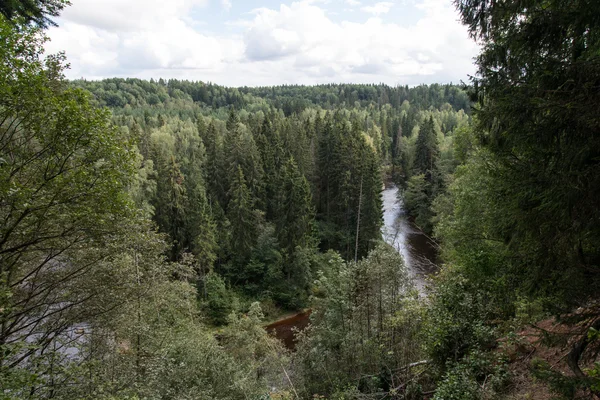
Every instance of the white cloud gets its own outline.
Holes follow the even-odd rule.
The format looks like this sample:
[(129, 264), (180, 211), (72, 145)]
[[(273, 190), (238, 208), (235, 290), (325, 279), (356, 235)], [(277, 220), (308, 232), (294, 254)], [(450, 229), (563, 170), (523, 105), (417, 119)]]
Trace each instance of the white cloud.
[(221, 68), (224, 64), (240, 58), (244, 52), (240, 38), (209, 36), (198, 33), (194, 28), (195, 22), (189, 21), (187, 17), (194, 7), (207, 6), (208, 0), (172, 0), (168, 3), (161, 0), (79, 0), (66, 10), (61, 17), (60, 28), (50, 28), (49, 35), (52, 40), (47, 47), (47, 52), (56, 52), (64, 49), (72, 68), (67, 76), (96, 78), (118, 75), (137, 76), (148, 71), (179, 69), (193, 69), (198, 71)]
[(160, 25), (161, 21), (184, 16), (193, 8), (207, 5), (209, 0), (173, 0), (169, 1), (159, 0), (76, 0), (72, 6), (66, 8), (61, 17), (64, 20), (111, 31), (134, 31), (142, 29), (151, 29), (156, 24)]
[[(205, 6), (208, 0), (173, 0), (164, 8), (162, 0), (79, 0), (62, 18), (61, 27), (49, 30), (52, 40), (47, 49), (50, 53), (65, 49), (72, 69), (67, 75), (72, 78), (85, 77), (91, 79), (117, 76), (191, 79), (209, 81), (231, 86), (283, 84), (287, 83), (310, 84), (332, 82), (384, 82), (390, 84), (411, 84), (457, 81), (474, 72), (472, 61), (477, 49), (466, 33), (466, 29), (459, 24), (450, 0), (420, 0), (419, 6), (424, 16), (410, 26), (387, 22), (379, 17), (372, 17), (363, 22), (337, 21), (319, 5), (324, 0), (302, 0), (274, 9), (258, 8), (231, 21), (227, 25), (241, 34), (207, 34), (198, 32), (189, 17), (192, 8)], [(127, 23), (131, 18), (121, 17), (131, 9), (140, 11), (134, 23)], [(154, 3), (157, 8), (146, 9), (141, 3)], [(108, 1), (115, 7), (104, 7)]]
[(351, 6), (357, 6), (361, 4), (361, 2), (357, 0), (345, 0), (345, 3)]
[(321, 8), (304, 2), (296, 2), (289, 6), (282, 5), (278, 11), (265, 9), (257, 12), (245, 35), (246, 57), (255, 64), (253, 68), (265, 70), (278, 70), (279, 66), (290, 65), (289, 69), (273, 74), (279, 78), (294, 74), (289, 80), (293, 82), (351, 81), (400, 83), (438, 80), (447, 81), (451, 79), (457, 81), (472, 72), (471, 58), (475, 51), (475, 46), (468, 38), (465, 29), (456, 23), (456, 17), (450, 3), (440, 4), (443, 0), (426, 0), (438, 2), (437, 7), (424, 7), (425, 17), (412, 26), (402, 26), (385, 22), (378, 18), (372, 18), (363, 23), (333, 22)]
[(232, 7), (232, 1), (230, 0), (221, 0), (221, 3), (224, 9), (226, 9), (228, 12)]
[(375, 15), (379, 15), (388, 13), (393, 6), (394, 4), (390, 2), (379, 2), (372, 6), (370, 6), (362, 7), (361, 10), (367, 13), (369, 13)]

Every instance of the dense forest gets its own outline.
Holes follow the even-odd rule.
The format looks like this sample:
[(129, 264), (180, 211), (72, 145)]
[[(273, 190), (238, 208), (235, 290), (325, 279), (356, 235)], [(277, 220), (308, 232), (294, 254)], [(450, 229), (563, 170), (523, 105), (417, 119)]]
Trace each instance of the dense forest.
[[(600, 396), (600, 116), (600, 4), (590, 0), (501, 2), (455, 0), (460, 18), (483, 47), (476, 61), (479, 71), (468, 85), (441, 84), (406, 86), (342, 84), (232, 88), (202, 81), (121, 79), (65, 80), (65, 56), (44, 54), (45, 30), (68, 4), (61, 0), (29, 0), (0, 3), (0, 248), (0, 399), (450, 399), (592, 398)], [(438, 245), (441, 266), (423, 294), (418, 292), (400, 253), (382, 240), (382, 187), (395, 185), (412, 222)], [(310, 309), (310, 326), (296, 334), (297, 345), (291, 351), (264, 329), (267, 322)], [(533, 328), (561, 358), (548, 363), (522, 332)]]

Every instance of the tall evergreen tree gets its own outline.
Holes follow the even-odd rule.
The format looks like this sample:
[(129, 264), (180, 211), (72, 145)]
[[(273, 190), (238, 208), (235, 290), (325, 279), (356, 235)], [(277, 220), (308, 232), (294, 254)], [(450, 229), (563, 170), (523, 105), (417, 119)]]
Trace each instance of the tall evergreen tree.
[(306, 247), (310, 246), (314, 240), (313, 234), (314, 228), (314, 211), (312, 203), (312, 198), (310, 186), (307, 180), (300, 172), (293, 158), (290, 158), (284, 167), (282, 173), (282, 188), (281, 203), (277, 211), (277, 234), (279, 238), (279, 242), (286, 254), (290, 255), (295, 251), (296, 247)]
[(231, 224), (231, 248), (234, 253), (234, 261), (240, 264), (245, 263), (249, 257), (257, 236), (256, 236), (258, 220), (257, 215), (254, 209), (255, 200), (248, 188), (246, 182), (242, 168), (238, 166), (237, 170), (232, 182), (228, 195), (230, 199), (227, 212), (227, 216)]
[[(318, 159), (317, 163), (318, 167), (318, 189), (319, 194), (318, 199), (319, 212), (323, 215), (325, 220), (329, 219), (331, 210), (331, 202), (333, 193), (332, 182), (332, 166), (334, 162), (332, 158), (334, 149), (336, 145), (333, 129), (333, 125), (331, 120), (327, 114), (322, 127), (318, 132)], [(319, 118), (318, 122), (322, 121)]]
[(435, 124), (431, 115), (422, 125), (419, 131), (416, 143), (415, 158), (413, 168), (416, 174), (425, 174), (425, 175), (430, 183), (433, 179), (438, 157), (439, 157), (439, 150), (437, 141), (437, 137), (435, 129)]
[(210, 123), (205, 139), (206, 157), (206, 165), (204, 169), (205, 176), (209, 197), (212, 202), (218, 202), (221, 208), (226, 207), (226, 193), (227, 191), (224, 173), (225, 171), (223, 146), (214, 123)]
[(283, 159), (283, 148), (279, 134), (275, 129), (269, 118), (265, 117), (259, 133), (256, 140), (256, 144), (261, 156), (263, 170), (265, 178), (264, 203), (266, 211), (266, 216), (268, 220), (273, 220), (276, 211), (277, 203), (281, 200), (277, 198), (279, 193), (280, 181), (280, 175)]
[(234, 107), (233, 106), (229, 108), (229, 113), (228, 118), (226, 124), (226, 128), (228, 132), (232, 132), (237, 131), (239, 123), (240, 123), (239, 117)]
[(185, 220), (185, 215), (187, 200), (186, 191), (184, 183), (184, 177), (173, 155), (168, 160), (164, 160), (159, 164), (157, 184), (157, 198), (155, 202), (155, 215), (156, 221), (161, 231), (168, 234), (171, 240), (171, 245), (170, 258), (174, 261), (178, 259), (185, 248), (186, 243)]
[(228, 182), (228, 189), (233, 184), (232, 179), (236, 176), (238, 166), (242, 169), (247, 185), (257, 202), (264, 197), (264, 188), (262, 163), (260, 153), (255, 141), (253, 135), (246, 131), (244, 126), (239, 123), (239, 118), (232, 108), (227, 123), (227, 133), (225, 139), (225, 157)]
[(357, 221), (358, 231), (358, 239), (357, 254), (359, 258), (366, 256), (370, 251), (374, 249), (381, 237), (382, 217), (383, 219), (381, 192), (383, 185), (379, 159), (375, 151), (365, 144), (363, 151), (364, 162), (361, 173), (362, 189), (362, 197), (359, 201), (360, 207), (360, 221)]

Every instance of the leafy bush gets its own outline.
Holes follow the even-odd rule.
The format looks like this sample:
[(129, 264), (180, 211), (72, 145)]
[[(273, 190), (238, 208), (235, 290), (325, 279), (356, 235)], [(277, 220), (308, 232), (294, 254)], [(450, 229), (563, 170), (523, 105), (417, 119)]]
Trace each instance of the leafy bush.
[(236, 309), (237, 300), (233, 292), (227, 288), (225, 281), (217, 274), (212, 272), (205, 276), (204, 280), (205, 290), (205, 298), (204, 303), (208, 316), (215, 325), (223, 325), (227, 323), (227, 319), (230, 313)]
[(448, 371), (439, 385), (434, 396), (434, 400), (476, 400), (480, 399), (479, 386), (471, 371), (462, 364), (458, 364), (456, 367)]
[(490, 303), (484, 291), (476, 289), (461, 273), (460, 269), (447, 266), (437, 278), (435, 287), (432, 293), (424, 331), (425, 346), (433, 364), (439, 372), (444, 372), (448, 364), (458, 362), (465, 356), (475, 349), (488, 349), (495, 346), (495, 329), (487, 323), (493, 314)]
[(506, 360), (494, 352), (482, 352), (476, 350), (459, 362), (454, 364), (445, 374), (435, 393), (434, 400), (473, 400), (490, 398), (494, 398), (506, 388), (509, 378), (509, 374), (506, 368)]

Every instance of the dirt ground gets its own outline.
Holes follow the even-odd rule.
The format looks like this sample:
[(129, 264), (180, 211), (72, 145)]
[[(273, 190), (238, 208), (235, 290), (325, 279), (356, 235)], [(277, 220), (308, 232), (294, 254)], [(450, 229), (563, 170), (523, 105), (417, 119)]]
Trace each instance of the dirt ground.
[[(564, 376), (573, 377), (574, 375), (567, 363), (567, 356), (571, 348), (573, 337), (579, 337), (582, 333), (582, 328), (578, 326), (571, 326), (560, 323), (552, 318), (537, 323), (517, 333), (515, 337), (502, 340), (499, 349), (507, 354), (510, 360), (509, 367), (513, 377), (511, 386), (507, 395), (503, 398), (507, 400), (548, 400), (561, 398), (556, 394), (552, 392), (548, 383), (537, 379), (532, 372), (532, 362), (537, 361), (543, 361), (550, 366), (551, 371), (558, 372)], [(582, 369), (593, 364), (590, 354), (596, 353), (597, 349), (591, 348), (584, 355), (580, 364)], [(580, 392), (575, 395), (574, 399), (596, 399), (592, 394)]]

